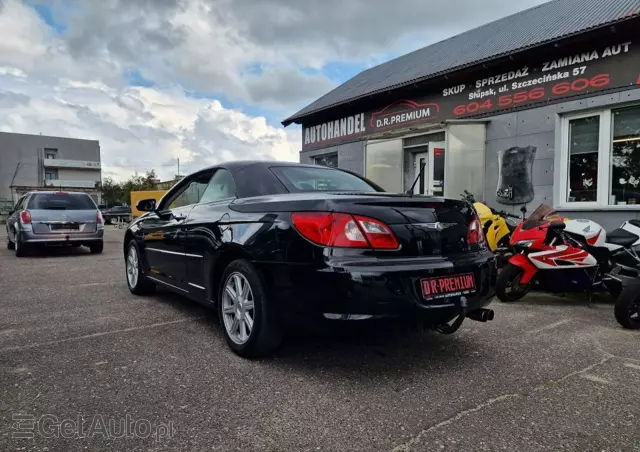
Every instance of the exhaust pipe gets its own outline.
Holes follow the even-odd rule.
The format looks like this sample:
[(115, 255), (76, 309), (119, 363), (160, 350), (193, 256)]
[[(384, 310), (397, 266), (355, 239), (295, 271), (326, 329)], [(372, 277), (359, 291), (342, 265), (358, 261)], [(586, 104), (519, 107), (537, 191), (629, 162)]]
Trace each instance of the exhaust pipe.
[(494, 311), (490, 309), (481, 308), (467, 313), (466, 315), (469, 319), (481, 322), (493, 321), (494, 317)]

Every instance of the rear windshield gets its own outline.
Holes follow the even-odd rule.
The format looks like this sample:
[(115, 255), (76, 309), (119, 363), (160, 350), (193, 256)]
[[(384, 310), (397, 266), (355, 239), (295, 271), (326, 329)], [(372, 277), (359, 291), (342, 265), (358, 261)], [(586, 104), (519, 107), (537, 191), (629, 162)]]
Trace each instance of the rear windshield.
[(38, 210), (95, 210), (96, 206), (91, 197), (85, 194), (57, 193), (42, 193), (31, 196), (27, 209)]
[(350, 173), (333, 169), (321, 167), (316, 168), (308, 167), (284, 167), (272, 167), (271, 170), (286, 187), (292, 192), (325, 191), (340, 191), (373, 192), (382, 191), (361, 178)]

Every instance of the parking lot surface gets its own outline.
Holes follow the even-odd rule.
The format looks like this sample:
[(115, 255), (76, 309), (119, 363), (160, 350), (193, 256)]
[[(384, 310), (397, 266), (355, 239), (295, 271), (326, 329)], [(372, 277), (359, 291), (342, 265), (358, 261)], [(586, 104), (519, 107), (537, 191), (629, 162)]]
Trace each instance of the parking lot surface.
[(126, 286), (122, 253), (122, 231), (108, 226), (104, 254), (92, 256), (86, 248), (59, 250), (18, 259), (6, 247), (3, 225), (0, 265), (0, 450), (227, 451), (547, 451), (627, 451), (640, 449), (640, 334), (619, 328), (610, 303), (536, 295), (509, 306), (495, 301), (496, 320), (485, 325), (467, 320), (457, 335), (444, 336), (429, 332), (408, 332), (387, 324), (341, 331), (290, 332), (281, 350), (272, 358), (253, 362), (237, 357), (226, 347), (215, 313), (162, 289), (149, 298), (132, 296)]

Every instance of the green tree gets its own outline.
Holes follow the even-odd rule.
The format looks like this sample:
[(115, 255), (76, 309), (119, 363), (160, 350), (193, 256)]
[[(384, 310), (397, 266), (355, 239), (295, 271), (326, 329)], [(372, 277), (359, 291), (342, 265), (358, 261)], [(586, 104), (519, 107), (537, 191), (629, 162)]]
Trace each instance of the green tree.
[(122, 182), (116, 182), (110, 177), (105, 178), (100, 185), (103, 203), (109, 206), (125, 204), (130, 204), (130, 193), (133, 191), (152, 190), (156, 189), (157, 177), (155, 170), (152, 169), (143, 175), (139, 175), (137, 172), (126, 181)]
[(121, 184), (116, 182), (112, 178), (108, 177), (101, 182), (100, 187), (101, 192), (102, 196), (102, 203), (110, 207), (111, 206), (118, 205), (123, 203), (123, 192)]

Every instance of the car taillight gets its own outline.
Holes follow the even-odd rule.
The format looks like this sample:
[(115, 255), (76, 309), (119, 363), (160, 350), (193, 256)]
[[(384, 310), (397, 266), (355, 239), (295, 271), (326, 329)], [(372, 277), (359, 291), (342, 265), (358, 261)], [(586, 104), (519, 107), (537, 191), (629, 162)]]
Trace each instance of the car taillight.
[(399, 245), (392, 231), (383, 223), (378, 220), (366, 217), (341, 213), (319, 212), (300, 212), (292, 214), (293, 225), (301, 235), (312, 242), (322, 246), (356, 248), (397, 249)]
[(484, 234), (481, 225), (480, 220), (475, 216), (469, 225), (467, 235), (467, 241), (468, 245), (478, 244), (482, 244), (484, 241)]
[(99, 211), (98, 210), (97, 217), (97, 223), (99, 224), (103, 223), (103, 217), (101, 212)]
[(29, 211), (25, 210), (24, 210), (20, 212), (20, 222), (23, 224), (31, 224), (32, 220), (31, 216)]
[(365, 217), (357, 216), (356, 214), (355, 218), (373, 249), (398, 249), (398, 243), (394, 235), (388, 227), (383, 223), (377, 220)]

